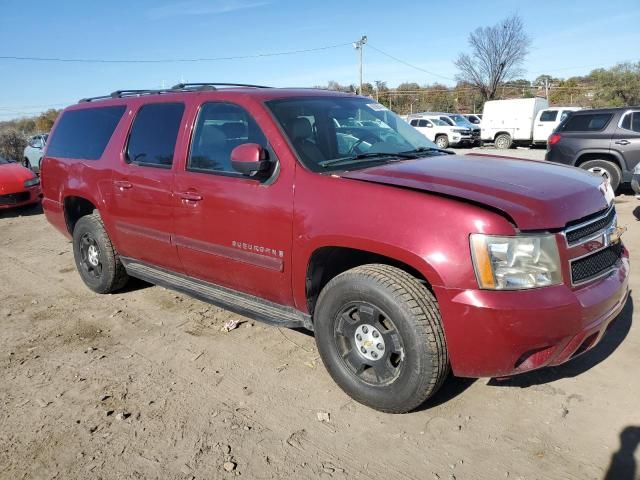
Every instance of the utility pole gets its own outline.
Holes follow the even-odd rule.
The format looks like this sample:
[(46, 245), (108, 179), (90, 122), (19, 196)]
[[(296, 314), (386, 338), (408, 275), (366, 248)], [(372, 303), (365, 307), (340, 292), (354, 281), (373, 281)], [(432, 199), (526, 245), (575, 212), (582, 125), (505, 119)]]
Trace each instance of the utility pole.
[(364, 46), (367, 42), (367, 36), (363, 35), (360, 40), (352, 43), (354, 49), (359, 50), (359, 95), (362, 95), (363, 79), (363, 50)]
[(545, 90), (545, 97), (548, 101), (549, 97), (549, 79), (547, 78), (545, 78), (545, 84), (544, 82)]

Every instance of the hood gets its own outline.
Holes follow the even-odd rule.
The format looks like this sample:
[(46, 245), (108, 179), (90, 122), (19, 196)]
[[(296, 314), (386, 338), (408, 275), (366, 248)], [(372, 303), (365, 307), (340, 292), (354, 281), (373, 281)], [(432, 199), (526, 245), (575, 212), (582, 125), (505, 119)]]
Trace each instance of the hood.
[(0, 164), (0, 194), (5, 194), (14, 193), (25, 190), (24, 186), (24, 182), (29, 179), (33, 178), (36, 175), (30, 170), (17, 163), (10, 163), (4, 164)]
[(499, 157), (466, 155), (444, 155), (391, 163), (381, 166), (343, 173), (341, 177), (407, 188), (449, 196), (482, 204), (501, 211), (513, 220), (518, 228), (525, 230), (541, 230), (562, 228), (568, 223), (607, 208), (608, 204), (599, 187), (603, 182), (602, 178), (573, 167), (567, 167), (540, 161), (511, 159)]

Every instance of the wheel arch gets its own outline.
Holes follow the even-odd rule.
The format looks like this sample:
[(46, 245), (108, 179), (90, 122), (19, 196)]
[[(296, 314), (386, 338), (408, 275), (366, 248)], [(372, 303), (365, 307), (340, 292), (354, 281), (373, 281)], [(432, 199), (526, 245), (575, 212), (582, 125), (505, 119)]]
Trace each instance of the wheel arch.
[(433, 292), (433, 285), (441, 285), (441, 278), (429, 263), (422, 258), (410, 252), (400, 249), (390, 251), (388, 246), (384, 248), (353, 246), (345, 244), (333, 244), (316, 247), (307, 258), (304, 282), (304, 297), (308, 312), (313, 315), (317, 299), (323, 287), (333, 278), (341, 273), (359, 266), (374, 263), (389, 265), (400, 269), (415, 277)]
[(84, 216), (92, 214), (97, 209), (97, 202), (82, 195), (68, 195), (63, 198), (63, 208), (66, 226), (70, 235), (73, 235), (73, 231), (78, 220)]
[(625, 161), (617, 152), (610, 150), (587, 150), (579, 152), (574, 163), (574, 166), (579, 167), (586, 162), (592, 160), (599, 160), (610, 161), (616, 164), (620, 168), (623, 173), (627, 170)]

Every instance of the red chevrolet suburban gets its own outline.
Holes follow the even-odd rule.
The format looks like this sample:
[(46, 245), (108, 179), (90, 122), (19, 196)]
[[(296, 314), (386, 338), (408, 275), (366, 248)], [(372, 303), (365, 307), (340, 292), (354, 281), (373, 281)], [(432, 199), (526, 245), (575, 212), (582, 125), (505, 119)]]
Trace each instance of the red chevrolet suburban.
[(454, 375), (473, 377), (508, 376), (567, 361), (595, 346), (627, 300), (629, 267), (628, 253), (620, 238), (611, 188), (602, 178), (577, 169), (540, 162), (454, 154), (440, 149), (389, 110), (371, 99), (328, 91), (219, 84), (181, 84), (166, 90), (118, 91), (108, 96), (85, 99), (65, 110), (55, 122), (42, 164), (43, 208), (50, 223), (72, 240), (76, 266), (87, 287), (102, 294), (123, 288), (129, 275), (195, 296), (238, 313), (280, 326), (312, 329), (325, 367), (342, 389), (359, 402), (385, 412), (408, 412), (436, 393), (451, 369)]

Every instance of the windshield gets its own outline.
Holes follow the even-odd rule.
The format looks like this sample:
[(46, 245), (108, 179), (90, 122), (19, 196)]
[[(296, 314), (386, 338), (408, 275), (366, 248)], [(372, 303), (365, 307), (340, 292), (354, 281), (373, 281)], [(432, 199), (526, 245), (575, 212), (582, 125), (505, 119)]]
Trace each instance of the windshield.
[(312, 171), (325, 172), (329, 170), (365, 168), (373, 163), (393, 161), (402, 158), (411, 158), (410, 154), (420, 152), (420, 156), (441, 153), (433, 143), (411, 126), (385, 107), (369, 99), (358, 97), (326, 96), (319, 97), (274, 100), (266, 102), (304, 165)]
[(454, 114), (456, 115), (452, 115), (448, 116), (457, 124), (455, 125), (466, 127), (473, 126), (466, 118), (461, 115), (460, 115)]

